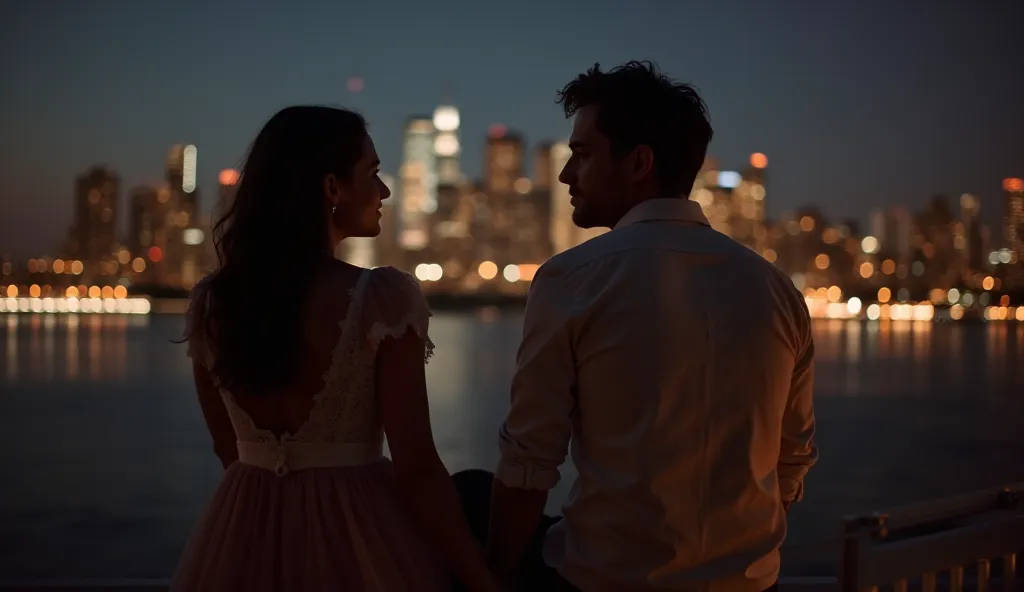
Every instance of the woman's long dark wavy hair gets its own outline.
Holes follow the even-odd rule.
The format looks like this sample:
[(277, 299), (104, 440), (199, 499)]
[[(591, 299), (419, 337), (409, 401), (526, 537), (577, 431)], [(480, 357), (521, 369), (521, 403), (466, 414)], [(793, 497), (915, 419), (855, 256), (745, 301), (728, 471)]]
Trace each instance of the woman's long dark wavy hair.
[[(302, 351), (300, 344), (304, 306), (318, 266), (331, 254), (331, 244), (323, 192), (324, 177), (331, 172), (344, 180), (350, 180), (354, 164), (362, 157), (367, 128), (363, 116), (347, 110), (317, 106), (292, 106), (279, 111), (262, 128), (253, 143), (241, 172), (234, 201), (215, 225), (212, 233), (220, 268), (207, 279), (206, 299), (201, 320), (202, 339), (213, 354), (211, 373), (221, 387), (246, 396), (264, 394), (287, 386), (294, 377)], [(278, 306), (267, 297), (281, 290), (288, 302)]]

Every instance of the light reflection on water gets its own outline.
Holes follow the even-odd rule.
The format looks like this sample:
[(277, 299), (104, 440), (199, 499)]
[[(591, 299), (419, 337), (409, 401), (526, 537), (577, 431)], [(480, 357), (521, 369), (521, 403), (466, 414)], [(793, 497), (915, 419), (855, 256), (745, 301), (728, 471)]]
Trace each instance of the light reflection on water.
[[(168, 577), (188, 531), (216, 484), (219, 474), (192, 390), (190, 367), (182, 346), (170, 342), (180, 337), (184, 320), (175, 316), (8, 315), (0, 321), (0, 373), (0, 462), (6, 476), (0, 491), (0, 575), (16, 577)], [(815, 322), (818, 437), (822, 458), (807, 480), (807, 499), (793, 512), (783, 572), (802, 575), (832, 572), (837, 549), (825, 541), (834, 541), (839, 515), (1024, 480), (1024, 323), (967, 324), (824, 320)], [(438, 350), (428, 367), (432, 419), (438, 448), (449, 470), (495, 466), (496, 431), (507, 408), (509, 383), (521, 329), (520, 315), (485, 312), (474, 314), (438, 314), (430, 329)], [(555, 510), (575, 476), (570, 465), (552, 496), (549, 510)]]

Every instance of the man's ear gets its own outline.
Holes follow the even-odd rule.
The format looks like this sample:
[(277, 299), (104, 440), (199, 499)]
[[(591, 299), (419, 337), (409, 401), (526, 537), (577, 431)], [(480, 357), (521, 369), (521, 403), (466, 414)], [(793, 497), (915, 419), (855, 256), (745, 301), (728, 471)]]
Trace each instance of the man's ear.
[(653, 172), (654, 164), (654, 158), (652, 149), (648, 145), (639, 144), (628, 157), (630, 165), (629, 173), (633, 181), (638, 181), (644, 178)]

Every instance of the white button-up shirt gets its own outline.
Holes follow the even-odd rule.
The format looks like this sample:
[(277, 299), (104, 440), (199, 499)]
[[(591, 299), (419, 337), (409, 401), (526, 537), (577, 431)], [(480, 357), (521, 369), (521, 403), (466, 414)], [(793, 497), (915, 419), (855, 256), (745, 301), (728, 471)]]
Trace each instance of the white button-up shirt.
[(557, 483), (569, 444), (579, 475), (563, 508), (564, 519), (549, 530), (544, 545), (545, 561), (583, 590), (764, 590), (778, 579), (780, 547), (786, 535), (784, 504), (801, 499), (803, 477), (817, 459), (812, 398), (813, 346), (808, 310), (801, 294), (783, 273), (752, 251), (711, 228), (698, 203), (683, 199), (651, 199), (633, 208), (613, 230), (552, 258), (536, 274), (529, 296), (511, 396), (511, 409), (499, 435), (501, 458), (495, 477), (512, 488), (550, 489)]

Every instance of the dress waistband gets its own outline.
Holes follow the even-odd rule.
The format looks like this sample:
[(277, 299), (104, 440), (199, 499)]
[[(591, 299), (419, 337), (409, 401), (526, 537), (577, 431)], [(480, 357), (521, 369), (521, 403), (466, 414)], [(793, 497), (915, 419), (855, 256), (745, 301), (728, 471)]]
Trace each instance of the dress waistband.
[(237, 446), (239, 462), (269, 470), (280, 476), (286, 475), (290, 472), (310, 468), (349, 467), (366, 465), (383, 459), (382, 442), (363, 443), (339, 442), (246, 442), (238, 441)]

